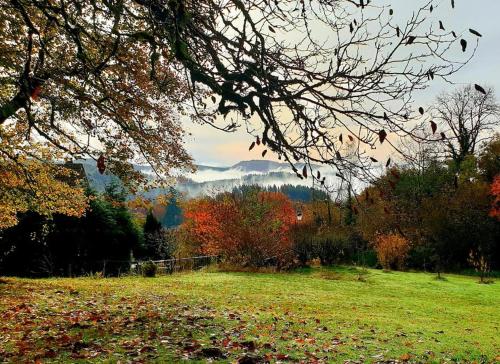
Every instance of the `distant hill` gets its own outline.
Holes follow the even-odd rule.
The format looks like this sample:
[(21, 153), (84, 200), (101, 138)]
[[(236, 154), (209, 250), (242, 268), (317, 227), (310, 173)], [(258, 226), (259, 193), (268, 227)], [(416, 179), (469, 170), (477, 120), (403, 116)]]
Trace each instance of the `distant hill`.
[[(211, 195), (231, 190), (243, 185), (257, 185), (265, 187), (275, 186), (279, 187), (286, 185), (312, 187), (312, 179), (303, 180), (298, 178), (287, 163), (261, 160), (240, 161), (232, 166), (224, 167), (216, 166), (198, 165), (195, 173), (179, 174), (174, 188), (188, 197), (195, 197), (203, 195)], [(114, 181), (120, 182), (117, 177), (107, 173), (101, 175), (98, 171), (95, 162), (91, 160), (82, 160), (78, 162), (83, 164), (90, 186), (98, 191), (103, 191), (107, 185)], [(314, 166), (313, 169), (321, 170), (322, 176), (334, 175), (333, 170), (327, 167)], [(147, 192), (146, 196), (153, 197), (166, 192), (162, 189), (154, 189)], [(135, 168), (146, 174), (153, 175), (150, 167), (136, 165)], [(296, 169), (301, 170), (304, 164), (296, 164)]]

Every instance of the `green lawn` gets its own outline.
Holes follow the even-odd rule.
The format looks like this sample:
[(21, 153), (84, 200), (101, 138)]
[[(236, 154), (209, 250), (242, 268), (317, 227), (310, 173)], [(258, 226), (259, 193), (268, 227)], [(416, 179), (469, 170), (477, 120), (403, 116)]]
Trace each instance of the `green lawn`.
[(476, 278), (451, 275), (444, 281), (437, 281), (431, 274), (391, 272), (368, 270), (362, 280), (355, 268), (315, 269), (287, 274), (221, 273), (188, 273), (156, 278), (131, 277), (112, 279), (87, 278), (30, 280), (5, 278), (0, 285), (0, 358), (7, 362), (21, 362), (38, 359), (42, 362), (177, 362), (183, 359), (193, 362), (205, 362), (211, 357), (222, 362), (235, 362), (245, 356), (263, 362), (394, 362), (475, 362), (493, 363), (500, 361), (500, 283), (478, 284)]

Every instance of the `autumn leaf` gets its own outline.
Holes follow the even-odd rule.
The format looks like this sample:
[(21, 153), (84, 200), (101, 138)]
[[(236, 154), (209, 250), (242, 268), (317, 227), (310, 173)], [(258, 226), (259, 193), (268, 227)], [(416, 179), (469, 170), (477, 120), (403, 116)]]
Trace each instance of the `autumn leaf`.
[(387, 136), (387, 132), (386, 134), (385, 130), (380, 130), (378, 134), (379, 136), (380, 143), (382, 144), (385, 140)]
[(97, 167), (100, 174), (103, 174), (105, 171), (106, 170), (105, 159), (103, 155), (102, 155), (98, 158), (97, 163)]
[(433, 133), (434, 135), (437, 130), (437, 124), (433, 121), (432, 120), (430, 121), (431, 127)]

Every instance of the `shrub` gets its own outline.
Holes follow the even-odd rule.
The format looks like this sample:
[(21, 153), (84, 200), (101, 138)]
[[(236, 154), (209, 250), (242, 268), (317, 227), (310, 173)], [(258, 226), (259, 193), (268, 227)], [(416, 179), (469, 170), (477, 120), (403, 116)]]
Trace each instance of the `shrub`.
[(408, 239), (398, 234), (383, 234), (376, 236), (373, 246), (376, 252), (378, 260), (382, 267), (387, 270), (394, 269), (402, 269), (404, 266), (405, 260), (410, 249), (410, 245)]
[(293, 249), (295, 253), (300, 266), (304, 267), (307, 266), (308, 262), (315, 257), (315, 248), (313, 240), (310, 238), (303, 237), (305, 238), (296, 239), (294, 242)]
[(241, 195), (225, 193), (212, 198), (205, 198), (191, 201), (185, 205), (184, 223), (181, 227), (181, 235), (193, 244), (198, 246), (197, 251), (202, 254), (220, 256), (223, 261), (242, 267), (264, 267), (273, 264), (279, 267), (285, 267), (293, 259), (292, 248), (291, 229), (296, 221), (296, 213), (290, 200), (284, 194), (271, 192), (261, 192), (258, 188), (253, 188)]
[(316, 256), (320, 259), (322, 266), (327, 266), (332, 265), (339, 262), (343, 258), (345, 249), (347, 243), (345, 239), (341, 238), (327, 238), (318, 240), (316, 244)]
[(488, 280), (486, 279), (490, 273), (491, 267), (488, 257), (483, 254), (478, 250), (471, 250), (469, 256), (468, 261), (480, 275), (480, 283), (488, 283)]
[(155, 277), (158, 269), (157, 265), (153, 262), (151, 261), (147, 261), (141, 265), (141, 271), (143, 276), (146, 277)]

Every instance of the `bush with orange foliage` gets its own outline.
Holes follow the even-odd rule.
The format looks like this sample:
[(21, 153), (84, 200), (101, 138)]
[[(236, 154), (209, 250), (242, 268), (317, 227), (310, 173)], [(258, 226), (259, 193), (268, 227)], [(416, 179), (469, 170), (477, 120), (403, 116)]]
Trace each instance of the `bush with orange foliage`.
[(387, 270), (394, 269), (402, 269), (404, 266), (405, 260), (410, 249), (410, 244), (407, 238), (404, 237), (399, 234), (381, 234), (375, 237), (373, 244), (374, 248), (377, 254), (378, 259), (383, 268)]
[(242, 195), (225, 193), (213, 198), (203, 198), (187, 202), (184, 208), (184, 214), (185, 220), (181, 227), (184, 239), (197, 249), (197, 253), (219, 255), (225, 260), (237, 265), (259, 267), (271, 263), (284, 264), (292, 258), (292, 240), (290, 236), (290, 230), (295, 222), (296, 216), (292, 203), (284, 194), (280, 193), (252, 190)]
[(494, 198), (494, 199), (491, 210), (490, 211), (490, 215), (491, 217), (495, 217), (500, 220), (500, 175), (497, 175), (494, 180), (491, 186), (491, 194)]

